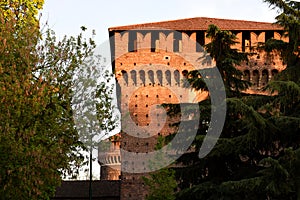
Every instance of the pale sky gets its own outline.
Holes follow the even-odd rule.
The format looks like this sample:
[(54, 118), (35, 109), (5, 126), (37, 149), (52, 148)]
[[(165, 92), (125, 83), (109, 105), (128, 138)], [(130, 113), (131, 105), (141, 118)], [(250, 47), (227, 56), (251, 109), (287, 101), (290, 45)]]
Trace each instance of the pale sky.
[(66, 34), (76, 36), (80, 31), (80, 26), (86, 26), (90, 31), (94, 29), (97, 35), (95, 39), (97, 44), (99, 44), (108, 39), (108, 29), (109, 27), (141, 23), (162, 21), (196, 17), (204, 17), (221, 18), (247, 20), (266, 22), (275, 22), (276, 11), (270, 9), (267, 3), (263, 3), (263, 0), (146, 0), (109, 0), (105, 1), (101, 0), (45, 0), (44, 8), (42, 12), (42, 22), (48, 21), (51, 28), (61, 37)]
[[(45, 0), (44, 8), (42, 12), (41, 20), (44, 24), (47, 20), (51, 29), (55, 31), (60, 40), (64, 35), (71, 36), (76, 36), (80, 31), (81, 26), (87, 27), (90, 33), (94, 29), (96, 32), (95, 40), (98, 46), (108, 40), (108, 27), (134, 24), (141, 23), (162, 21), (196, 17), (205, 17), (248, 20), (266, 22), (275, 22), (276, 12), (269, 7), (263, 0), (150, 0), (147, 1), (143, 0), (109, 0), (105, 1), (101, 0)], [(93, 172), (94, 176), (99, 177), (99, 165), (95, 161), (93, 164)], [(98, 154), (95, 151), (95, 156)]]

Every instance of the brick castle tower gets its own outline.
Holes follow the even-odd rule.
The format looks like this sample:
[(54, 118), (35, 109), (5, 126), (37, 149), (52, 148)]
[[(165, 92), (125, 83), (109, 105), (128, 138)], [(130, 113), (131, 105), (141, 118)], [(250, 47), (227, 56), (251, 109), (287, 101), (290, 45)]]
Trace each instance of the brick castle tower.
[[(214, 24), (223, 30), (229, 30), (236, 34), (239, 43), (234, 48), (244, 52), (253, 52), (248, 61), (237, 67), (244, 73), (243, 79), (250, 81), (254, 85), (245, 92), (252, 93), (260, 93), (259, 89), (266, 85), (274, 75), (283, 70), (285, 66), (279, 56), (274, 53), (254, 52), (252, 47), (271, 38), (286, 40), (283, 36), (283, 28), (269, 23), (209, 18), (194, 18), (170, 21), (124, 26), (109, 28), (109, 32), (113, 65), (113, 70), (115, 74), (119, 92), (118, 101), (123, 119), (121, 136), (112, 141), (109, 154), (104, 154), (99, 151), (99, 161), (101, 165), (101, 179), (112, 180), (121, 179), (121, 200), (141, 200), (147, 195), (147, 189), (141, 177), (147, 175), (149, 166), (141, 159), (136, 159), (138, 155), (146, 155), (154, 150), (159, 135), (166, 136), (177, 130), (169, 125), (180, 119), (168, 117), (163, 122), (161, 116), (161, 110), (154, 106), (166, 103), (191, 103), (200, 101), (208, 97), (206, 92), (196, 92), (182, 87), (182, 80), (189, 71), (202, 68), (199, 59), (203, 54), (202, 46), (210, 42), (205, 36), (209, 25)], [(146, 131), (138, 132), (132, 126), (144, 127)], [(125, 155), (123, 151), (130, 152), (132, 159)], [(132, 121), (132, 125), (123, 121)]]

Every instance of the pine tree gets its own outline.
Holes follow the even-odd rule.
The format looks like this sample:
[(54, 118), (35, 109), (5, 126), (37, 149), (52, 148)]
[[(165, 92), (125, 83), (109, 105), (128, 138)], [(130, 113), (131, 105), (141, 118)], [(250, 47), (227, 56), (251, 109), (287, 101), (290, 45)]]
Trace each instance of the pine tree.
[[(295, 35), (299, 28), (291, 29), (299, 22), (298, 18), (299, 3), (288, 1), (268, 1), (273, 5), (277, 6), (285, 11), (276, 18), (280, 24), (285, 23), (285, 27), (291, 38), (288, 44), (278, 41), (268, 41), (264, 47), (266, 51), (279, 50), (288, 64), (287, 69), (278, 76), (276, 80), (269, 83), (265, 89), (271, 95), (231, 95), (235, 93), (228, 93), (226, 122), (220, 138), (214, 148), (208, 156), (198, 160), (196, 152), (184, 155), (179, 162), (187, 165), (187, 168), (176, 172), (176, 176), (183, 180), (180, 186), (183, 190), (177, 194), (177, 199), (296, 199), (300, 199), (299, 165), (300, 119), (299, 110), (300, 106), (299, 67), (299, 34)], [(238, 88), (229, 83), (232, 75), (239, 82), (239, 77), (226, 67), (228, 63), (226, 58), (218, 55), (226, 44), (233, 44), (229, 37), (224, 34), (220, 38), (214, 37), (211, 43), (206, 46), (208, 51), (216, 62), (228, 92), (233, 88)], [(197, 137), (194, 146), (200, 147), (208, 127), (204, 122), (199, 128)], [(192, 76), (191, 84), (195, 89), (205, 88), (203, 81), (196, 76)], [(209, 113), (210, 109), (208, 101), (198, 103), (202, 112)], [(208, 115), (203, 115), (201, 121), (205, 122), (210, 120)], [(233, 66), (239, 63), (231, 60), (229, 66)], [(242, 93), (243, 89), (241, 86), (236, 94)], [(289, 16), (289, 20), (282, 17)], [(216, 30), (211, 35), (216, 35)], [(292, 18), (297, 20), (289, 21)], [(227, 51), (230, 55), (232, 51)]]
[(276, 49), (281, 51), (283, 59), (285, 60), (288, 65), (288, 67), (292, 67), (299, 64), (300, 60), (299, 61), (300, 51), (300, 37), (299, 39), (300, 31), (300, 2), (288, 0), (264, 0), (264, 2), (268, 3), (272, 8), (277, 10), (280, 14), (276, 18), (277, 22), (275, 22), (285, 28), (286, 34), (289, 38), (289, 42), (283, 42), (279, 40), (271, 39), (266, 43), (266, 51)]
[[(163, 168), (159, 170), (151, 173), (150, 173), (149, 177), (143, 177), (143, 180), (145, 183), (149, 188), (149, 195), (145, 198), (148, 200), (175, 200), (175, 190), (177, 186), (176, 180), (175, 177), (175, 171), (171, 168)], [(161, 136), (158, 138), (158, 142), (155, 148), (155, 150), (161, 149), (165, 144), (165, 140), (166, 139)], [(158, 162), (162, 159), (164, 158), (163, 157), (162, 153), (158, 153), (155, 158)], [(156, 165), (155, 161), (150, 165)], [(150, 166), (150, 168), (152, 167), (154, 166)]]
[[(232, 48), (237, 42), (236, 37), (232, 32), (225, 30), (221, 30), (216, 26), (212, 24), (208, 28), (206, 37), (211, 39), (211, 43), (204, 46), (207, 52), (214, 60), (215, 64), (223, 79), (227, 96), (233, 96), (240, 95), (240, 91), (247, 89), (250, 85), (250, 83), (244, 80), (241, 80), (243, 73), (234, 67), (241, 64), (241, 62), (247, 60), (247, 54)], [(202, 76), (199, 71), (195, 70), (188, 73), (189, 80), (188, 78), (189, 85), (198, 90), (203, 89), (208, 90), (205, 86), (205, 81), (201, 78), (197, 78)]]
[[(227, 94), (226, 102), (227, 106), (226, 121), (221, 136), (213, 149), (205, 158), (199, 159), (197, 150), (199, 150), (205, 137), (210, 124), (210, 115), (212, 108), (209, 99), (198, 103), (201, 114), (200, 123), (197, 136), (192, 146), (196, 151), (184, 154), (176, 163), (186, 167), (176, 169), (176, 178), (180, 191), (176, 194), (176, 199), (206, 199), (210, 200), (231, 199), (263, 200), (268, 199), (300, 199), (300, 156), (300, 99), (299, 56), (299, 3), (287, 0), (265, 0), (283, 12), (277, 17), (278, 23), (284, 27), (290, 39), (288, 43), (272, 39), (261, 45), (264, 50), (268, 52), (275, 50), (280, 52), (283, 59), (287, 64), (287, 68), (263, 89), (270, 95), (253, 95), (242, 93), (250, 84), (241, 80), (241, 72), (234, 68), (246, 59), (246, 55), (231, 48), (235, 43), (235, 37), (230, 31), (222, 31), (212, 24), (208, 29), (207, 36), (211, 38), (211, 43), (204, 47), (213, 59), (223, 79)], [(196, 90), (208, 90), (204, 79), (198, 71), (193, 71), (188, 73), (188, 83)], [(180, 112), (179, 105), (169, 105), (169, 114), (176, 115)], [(158, 183), (162, 177), (155, 177), (154, 183)]]

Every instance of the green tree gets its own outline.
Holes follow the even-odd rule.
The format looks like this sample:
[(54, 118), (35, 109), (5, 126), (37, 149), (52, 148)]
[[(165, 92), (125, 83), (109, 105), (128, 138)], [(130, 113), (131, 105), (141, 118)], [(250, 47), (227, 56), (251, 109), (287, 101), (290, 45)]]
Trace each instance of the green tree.
[(289, 67), (295, 66), (295, 65), (299, 64), (300, 60), (299, 58), (300, 54), (300, 37), (299, 39), (300, 31), (300, 2), (288, 0), (264, 0), (264, 2), (268, 3), (272, 8), (278, 10), (279, 14), (276, 18), (277, 22), (275, 22), (285, 28), (286, 34), (289, 38), (289, 42), (284, 42), (280, 40), (270, 39), (265, 45), (267, 51), (271, 51), (274, 49), (281, 51), (283, 59), (285, 60)]
[(74, 110), (74, 116), (78, 133), (81, 141), (89, 153), (89, 156), (86, 157), (86, 161), (90, 161), (83, 163), (89, 166), (89, 170), (86, 167), (85, 171), (89, 171), (90, 188), (89, 195), (91, 200), (92, 194), (92, 163), (97, 158), (93, 158), (93, 151), (97, 151), (101, 141), (105, 138), (107, 138), (109, 133), (117, 127), (117, 118), (114, 114), (113, 95), (114, 89), (113, 91), (114, 86), (112, 83), (112, 75), (106, 68), (106, 58), (104, 58), (99, 55), (93, 55), (88, 59), (77, 69), (74, 82), (73, 98), (72, 105)]
[(41, 10), (43, 6), (44, 2), (44, 0), (2, 0), (0, 3), (0, 9), (3, 15), (3, 17), (6, 21), (14, 19), (14, 25), (18, 27), (19, 30), (21, 27), (25, 27), (29, 25), (39, 27), (39, 21), (37, 17), (39, 10)]
[[(208, 28), (206, 37), (211, 39), (211, 43), (204, 46), (206, 50), (215, 62), (216, 66), (220, 73), (223, 79), (227, 96), (233, 96), (240, 95), (240, 91), (247, 89), (251, 83), (241, 80), (242, 72), (238, 70), (235, 66), (240, 65), (241, 62), (247, 60), (247, 54), (240, 52), (236, 49), (233, 49), (232, 46), (236, 44), (236, 36), (232, 32), (225, 30), (220, 30), (216, 25), (210, 25)], [(201, 71), (196, 70), (189, 73), (188, 85), (196, 89), (203, 89), (207, 90), (203, 78), (197, 78), (201, 76)]]
[[(293, 74), (299, 69), (297, 49), (293, 49), (285, 48), (279, 49), (265, 44), (266, 51), (274, 49), (281, 50), (281, 56), (287, 56), (283, 59), (289, 60), (287, 69), (283, 72), (264, 89), (272, 95), (255, 95), (243, 94), (243, 87), (234, 93), (228, 93), (226, 121), (220, 138), (214, 148), (207, 157), (198, 160), (196, 152), (184, 155), (179, 161), (187, 166), (185, 169), (176, 171), (176, 176), (184, 181), (179, 185), (183, 190), (177, 194), (177, 199), (300, 199), (299, 168), (299, 149), (300, 99), (299, 77)], [(227, 44), (232, 44), (229, 37), (223, 35), (206, 46), (207, 50), (215, 61), (219, 60), (220, 66), (217, 66), (222, 75), (225, 86), (229, 92), (232, 85), (227, 83), (233, 77), (239, 82), (239, 78), (227, 67), (227, 58), (218, 55), (219, 49)], [(202, 112), (201, 121), (205, 123), (200, 125), (194, 146), (199, 149), (209, 126), (205, 122), (209, 121), (210, 106), (208, 101), (198, 103)], [(194, 89), (206, 88), (202, 80), (193, 76), (194, 80), (190, 80)], [(299, 40), (291, 39), (288, 45), (295, 46)], [(232, 67), (239, 63), (231, 60)], [(290, 2), (290, 5), (298, 5)], [(240, 93), (242, 95), (231, 95)], [(231, 54), (232, 50), (227, 52)]]
[[(175, 190), (177, 187), (177, 183), (175, 177), (175, 171), (171, 168), (164, 168), (152, 173), (148, 176), (150, 177), (143, 177), (143, 180), (145, 183), (149, 188), (149, 195), (145, 198), (148, 200), (175, 200)], [(155, 148), (155, 150), (159, 150), (160, 149), (164, 146), (165, 140), (161, 135), (158, 139), (158, 142)], [(160, 162), (163, 157), (162, 153), (158, 153), (155, 159)], [(153, 162), (155, 163), (151, 163), (151, 164), (150, 168), (159, 163)]]
[(0, 108), (0, 151), (2, 155), (0, 163), (0, 193), (1, 199), (49, 199), (54, 193), (56, 187), (60, 184), (62, 176), (75, 172), (82, 158), (78, 152), (82, 145), (79, 141), (79, 137), (74, 125), (71, 105), (72, 95), (71, 91), (72, 79), (75, 69), (83, 63), (85, 58), (90, 56), (95, 46), (93, 41), (84, 41), (81, 34), (76, 38), (72, 37), (57, 41), (54, 35), (50, 30), (42, 35), (36, 23), (29, 23), (30, 19), (26, 18), (20, 19), (6, 10), (14, 10), (17, 6), (19, 12), (26, 16), (36, 15), (36, 11), (31, 13), (31, 8), (34, 10), (40, 8), (40, 4), (29, 5), (32, 1), (27, 2), (21, 6), (17, 4), (24, 1), (1, 1), (0, 24), (0, 97), (1, 101)]
[(172, 169), (163, 168), (165, 169), (162, 169), (157, 172), (151, 174), (150, 177), (152, 178), (144, 178), (144, 180), (146, 184), (149, 188), (150, 193), (149, 194), (146, 198), (148, 200), (175, 200), (175, 190), (177, 186), (177, 184), (175, 178), (175, 171)]

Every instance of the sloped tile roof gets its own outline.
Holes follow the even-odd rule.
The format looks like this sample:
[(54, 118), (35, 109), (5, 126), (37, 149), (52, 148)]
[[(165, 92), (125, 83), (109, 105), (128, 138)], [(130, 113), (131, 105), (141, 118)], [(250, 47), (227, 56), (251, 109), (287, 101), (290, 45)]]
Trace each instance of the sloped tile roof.
[(140, 30), (159, 30), (163, 29), (187, 31), (190, 30), (206, 30), (210, 24), (214, 24), (223, 30), (253, 30), (251, 31), (260, 30), (284, 30), (281, 26), (273, 24), (274, 23), (260, 22), (242, 20), (222, 19), (215, 18), (199, 17), (195, 18), (191, 18), (175, 20), (158, 22), (151, 23), (137, 24), (132, 25), (122, 26), (113, 27), (109, 28), (109, 31), (121, 31), (137, 29)]

